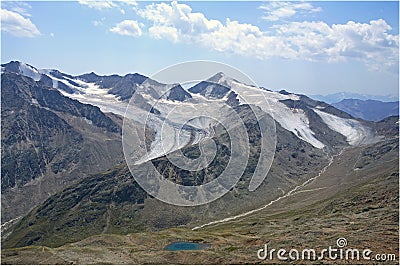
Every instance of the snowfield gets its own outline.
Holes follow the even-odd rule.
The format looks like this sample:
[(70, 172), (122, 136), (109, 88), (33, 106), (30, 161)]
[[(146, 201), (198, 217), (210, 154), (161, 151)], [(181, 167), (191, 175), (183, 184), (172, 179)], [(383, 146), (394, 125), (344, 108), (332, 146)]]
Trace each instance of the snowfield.
[(239, 98), (240, 103), (244, 103), (257, 105), (259, 107), (268, 114), (272, 114), (273, 118), (284, 128), (294, 133), (296, 136), (317, 148), (322, 149), (325, 145), (317, 139), (315, 138), (314, 133), (310, 128), (308, 119), (303, 110), (299, 109), (293, 109), (289, 108), (284, 104), (278, 101), (288, 99), (295, 100), (299, 100), (299, 96), (293, 94), (285, 95), (275, 92), (260, 89), (256, 87), (243, 84), (231, 79), (230, 83), (232, 90), (243, 96)]
[[(50, 74), (46, 74), (53, 80), (53, 85), (58, 84), (54, 82), (62, 82), (73, 89), (74, 93), (68, 93), (60, 89), (59, 90), (63, 95), (86, 104), (90, 104), (98, 107), (104, 112), (109, 112), (124, 116), (136, 122), (149, 126), (155, 133), (154, 140), (151, 145), (149, 153), (138, 162), (138, 163), (156, 158), (180, 149), (189, 144), (194, 144), (199, 142), (203, 139), (212, 135), (210, 129), (216, 122), (203, 116), (209, 113), (218, 114), (221, 119), (226, 112), (220, 109), (225, 105), (223, 100), (209, 101), (205, 98), (201, 96), (194, 96), (189, 102), (177, 102), (166, 99), (168, 94), (168, 90), (177, 84), (171, 84), (164, 86), (155, 86), (151, 87), (161, 95), (160, 99), (155, 99), (151, 94), (151, 90), (144, 86), (140, 87), (141, 96), (151, 105), (161, 113), (158, 115), (148, 112), (132, 104), (128, 106), (128, 102), (122, 101), (115, 95), (108, 93), (108, 89), (103, 89), (93, 83), (89, 83), (79, 79), (73, 79), (66, 77), (63, 79), (56, 78)], [(77, 83), (80, 86), (76, 86), (71, 83)], [(185, 125), (193, 128), (188, 128), (183, 125)]]
[(325, 112), (319, 109), (314, 108), (313, 111), (317, 113), (321, 118), (328, 126), (330, 128), (346, 137), (347, 141), (350, 145), (358, 145), (371, 143), (380, 139), (374, 135), (371, 129), (365, 126), (360, 122), (356, 120), (352, 119), (347, 119), (336, 116)]
[[(150, 95), (145, 93), (145, 88), (140, 94), (156, 109), (161, 112), (158, 116), (151, 113), (147, 113), (147, 121), (143, 120), (137, 121), (150, 126), (156, 131), (155, 139), (151, 146), (151, 150), (147, 157), (142, 158), (141, 162), (156, 158), (182, 148), (187, 145), (199, 143), (203, 138), (211, 138), (213, 135), (212, 127), (225, 119), (229, 109), (225, 103), (225, 99), (214, 100), (210, 100), (200, 95), (192, 95), (193, 98), (183, 102), (167, 100), (162, 93), (161, 99), (155, 99)], [(135, 106), (131, 104), (127, 110), (134, 110)]]

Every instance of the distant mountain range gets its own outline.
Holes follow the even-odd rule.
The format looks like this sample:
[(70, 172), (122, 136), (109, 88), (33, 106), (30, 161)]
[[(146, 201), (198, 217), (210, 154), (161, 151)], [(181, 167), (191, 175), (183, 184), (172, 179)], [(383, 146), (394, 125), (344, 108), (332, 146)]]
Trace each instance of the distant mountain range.
[(345, 99), (336, 103), (332, 103), (332, 105), (339, 109), (348, 113), (357, 118), (360, 118), (365, 120), (374, 121), (379, 121), (390, 116), (399, 116), (399, 102), (385, 102), (374, 100)]
[(335, 107), (355, 117), (370, 121), (378, 121), (390, 116), (399, 116), (399, 96), (386, 96), (372, 95), (343, 92), (340, 93), (330, 94), (325, 96), (321, 95), (311, 95), (310, 97), (317, 100), (323, 101), (330, 104)]
[(339, 102), (345, 99), (349, 99), (368, 100), (373, 100), (385, 102), (394, 102), (399, 101), (399, 96), (397, 95), (375, 95), (363, 94), (355, 93), (343, 92), (339, 92), (341, 93), (337, 93), (325, 95), (309, 95), (309, 98), (310, 97), (317, 100), (323, 101), (330, 104)]

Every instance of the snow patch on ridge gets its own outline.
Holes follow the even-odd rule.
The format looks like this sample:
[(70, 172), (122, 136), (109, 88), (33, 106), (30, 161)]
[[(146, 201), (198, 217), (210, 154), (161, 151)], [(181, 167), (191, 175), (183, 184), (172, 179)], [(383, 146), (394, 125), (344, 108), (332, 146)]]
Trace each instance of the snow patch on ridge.
[[(72, 99), (78, 100), (82, 103), (86, 104), (90, 104), (99, 107), (102, 112), (109, 112), (124, 116), (127, 104), (127, 103), (119, 101), (116, 96), (108, 93), (108, 89), (102, 89), (94, 83), (90, 83), (83, 81), (79, 79), (73, 79), (66, 77), (64, 79), (56, 78), (49, 73), (47, 74), (53, 81), (53, 87), (59, 90), (61, 94)], [(62, 82), (69, 87), (75, 92), (73, 93), (69, 93), (58, 88), (58, 82)], [(80, 86), (76, 86), (70, 83), (72, 82)]]
[(20, 63), (19, 66), (19, 70), (22, 75), (29, 77), (36, 81), (39, 81), (41, 78), (41, 73), (35, 68), (29, 65), (24, 63)]

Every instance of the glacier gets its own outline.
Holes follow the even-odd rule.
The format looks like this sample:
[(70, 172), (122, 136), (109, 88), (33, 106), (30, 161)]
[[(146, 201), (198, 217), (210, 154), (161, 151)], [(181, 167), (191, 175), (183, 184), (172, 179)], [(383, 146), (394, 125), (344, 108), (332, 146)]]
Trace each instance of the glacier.
[(370, 128), (365, 126), (359, 121), (352, 119), (347, 119), (339, 117), (323, 111), (320, 109), (314, 108), (313, 111), (317, 113), (321, 118), (328, 126), (328, 127), (346, 137), (348, 143), (353, 146), (357, 145), (366, 144), (372, 143), (377, 141), (381, 138), (375, 135)]

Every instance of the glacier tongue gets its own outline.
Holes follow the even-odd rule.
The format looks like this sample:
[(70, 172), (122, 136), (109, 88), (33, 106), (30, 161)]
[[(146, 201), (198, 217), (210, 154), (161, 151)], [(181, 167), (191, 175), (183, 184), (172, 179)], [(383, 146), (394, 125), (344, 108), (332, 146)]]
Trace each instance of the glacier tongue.
[[(299, 109), (290, 108), (278, 101), (288, 99), (295, 100), (299, 100), (299, 96), (293, 94), (285, 95), (275, 92), (265, 90), (252, 86), (246, 85), (232, 80), (229, 82), (233, 91), (237, 92), (239, 95), (244, 96), (239, 98), (240, 103), (245, 104), (255, 104), (268, 114), (272, 114), (273, 118), (284, 128), (294, 133), (296, 136), (317, 148), (321, 149), (326, 146), (314, 136), (314, 132), (310, 128), (309, 121), (303, 110)], [(266, 102), (267, 99), (268, 105)]]
[(342, 118), (320, 110), (321, 109), (314, 108), (313, 111), (319, 115), (323, 121), (327, 124), (329, 128), (341, 134), (346, 137), (347, 141), (350, 145), (355, 145), (366, 144), (371, 143), (379, 139), (379, 138), (374, 135), (371, 129), (365, 126), (360, 122), (356, 120), (352, 119), (348, 119)]

